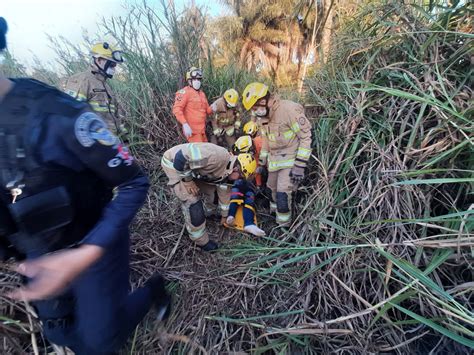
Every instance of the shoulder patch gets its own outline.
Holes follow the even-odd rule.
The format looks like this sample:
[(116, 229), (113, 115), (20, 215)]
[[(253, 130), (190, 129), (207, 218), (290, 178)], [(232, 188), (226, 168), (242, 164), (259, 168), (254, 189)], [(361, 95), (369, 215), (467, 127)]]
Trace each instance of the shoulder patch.
[(187, 92), (183, 89), (182, 89), (177, 92), (180, 94), (184, 94)]
[(304, 126), (306, 124), (307, 120), (304, 116), (300, 116), (298, 119), (298, 123), (300, 126)]
[(74, 130), (75, 128), (75, 135), (78, 141), (82, 146), (86, 147), (90, 147), (96, 142), (106, 146), (111, 146), (115, 145), (120, 142), (117, 137), (109, 130), (105, 122), (96, 114), (92, 112), (85, 112), (79, 116), (76, 120)]

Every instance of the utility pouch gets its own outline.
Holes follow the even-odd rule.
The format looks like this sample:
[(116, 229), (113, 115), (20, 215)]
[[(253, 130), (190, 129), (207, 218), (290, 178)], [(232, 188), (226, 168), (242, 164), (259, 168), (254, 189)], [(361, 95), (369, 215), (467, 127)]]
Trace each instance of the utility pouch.
[(60, 186), (19, 200), (15, 203), (8, 206), (11, 215), (20, 231), (28, 235), (33, 236), (37, 234), (51, 232), (67, 225), (73, 221), (73, 209), (70, 197), (65, 187)]

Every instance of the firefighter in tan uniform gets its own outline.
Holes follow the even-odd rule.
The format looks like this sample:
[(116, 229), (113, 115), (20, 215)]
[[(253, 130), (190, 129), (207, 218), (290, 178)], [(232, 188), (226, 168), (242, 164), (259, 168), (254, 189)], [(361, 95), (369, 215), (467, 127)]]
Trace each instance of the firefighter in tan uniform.
[(91, 50), (93, 61), (90, 68), (83, 72), (74, 75), (67, 79), (64, 85), (64, 91), (71, 96), (80, 101), (85, 101), (89, 103), (93, 110), (97, 113), (104, 119), (111, 130), (118, 134), (126, 132), (121, 121), (122, 114), (114, 94), (106, 80), (113, 78), (117, 64), (123, 63), (122, 52), (113, 47), (106, 42), (94, 44)]
[[(206, 215), (210, 216), (215, 208), (214, 199), (216, 191), (219, 203), (218, 207), (223, 223), (228, 214), (230, 199), (230, 186), (225, 182), (237, 180), (245, 170), (249, 169), (247, 160), (243, 159), (244, 154), (237, 156), (233, 155), (224, 148), (210, 143), (188, 143), (175, 146), (164, 153), (161, 162), (162, 167), (169, 180), (168, 185), (172, 187), (174, 193), (182, 203), (182, 208), (185, 219), (185, 224), (190, 238), (204, 251), (211, 251), (218, 248), (217, 243), (210, 239), (206, 230)], [(204, 195), (202, 200), (200, 194)]]
[(311, 154), (311, 124), (305, 116), (303, 107), (299, 104), (288, 100), (283, 100), (275, 95), (271, 95), (266, 85), (262, 83), (251, 83), (244, 89), (242, 101), (245, 109), (252, 110), (252, 114), (256, 116), (259, 127), (260, 126), (263, 139), (262, 149), (259, 158), (259, 164), (268, 168), (268, 177), (267, 186), (272, 190), (272, 199), (271, 208), (276, 211), (276, 222), (280, 225), (289, 225), (291, 221), (291, 211), (292, 193), (303, 179), (306, 166)]
[(211, 121), (213, 131), (213, 135), (210, 142), (223, 146), (223, 141), (224, 138), (228, 149), (231, 149), (236, 140), (236, 136), (241, 126), (240, 113), (237, 107), (239, 97), (238, 92), (234, 89), (230, 89), (225, 91), (224, 95), (216, 100), (211, 106), (214, 116)]

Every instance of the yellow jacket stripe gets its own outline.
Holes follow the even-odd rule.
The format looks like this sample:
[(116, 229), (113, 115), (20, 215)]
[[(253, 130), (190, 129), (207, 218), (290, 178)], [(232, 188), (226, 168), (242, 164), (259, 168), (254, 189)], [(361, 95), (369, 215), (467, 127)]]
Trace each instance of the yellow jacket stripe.
[(175, 169), (172, 161), (163, 156), (161, 160), (161, 162), (162, 166), (167, 167), (165, 168), (171, 169), (178, 175), (181, 177), (188, 177), (192, 175), (192, 171), (190, 170), (185, 171), (181, 172)]
[(308, 160), (310, 157), (311, 153), (311, 149), (308, 149), (303, 147), (299, 147), (297, 151), (297, 158), (303, 160)]
[(79, 92), (71, 90), (66, 90), (66, 93), (74, 98), (79, 101), (84, 102), (82, 101), (87, 101), (87, 96)]
[(291, 214), (290, 212), (286, 213), (282, 213), (277, 211), (276, 214), (276, 221), (280, 223), (285, 223), (290, 221), (291, 219)]
[(272, 172), (287, 168), (291, 168), (294, 166), (295, 160), (296, 159), (287, 159), (289, 160), (270, 161), (268, 163), (268, 171)]
[(200, 151), (199, 147), (191, 143), (190, 145), (189, 143), (189, 148), (191, 155), (191, 159), (195, 161), (198, 161), (202, 159), (201, 151)]

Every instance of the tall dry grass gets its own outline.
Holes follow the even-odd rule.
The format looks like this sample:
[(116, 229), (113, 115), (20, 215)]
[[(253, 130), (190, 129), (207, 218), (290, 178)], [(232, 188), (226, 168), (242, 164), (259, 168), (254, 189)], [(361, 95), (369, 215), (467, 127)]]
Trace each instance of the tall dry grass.
[[(308, 79), (306, 103), (315, 108), (313, 157), (308, 177), (297, 193), (293, 226), (288, 230), (277, 229), (262, 202), (259, 206), (260, 219), (269, 236), (257, 239), (223, 229), (215, 222), (208, 222), (209, 231), (224, 245), (220, 252), (212, 255), (202, 253), (188, 242), (178, 204), (165, 186), (166, 180), (159, 167), (160, 154), (170, 146), (183, 141), (169, 111), (185, 67), (201, 62), (205, 69), (204, 87), (211, 100), (231, 85), (241, 89), (256, 77), (231, 65), (219, 69), (205, 61), (200, 42), (202, 34), (180, 26), (180, 14), (171, 8), (159, 12), (146, 4), (133, 9), (127, 17), (104, 20), (104, 29), (115, 37), (128, 54), (126, 68), (115, 84), (127, 112), (130, 144), (154, 182), (147, 201), (133, 228), (132, 263), (134, 285), (140, 284), (158, 269), (170, 280), (170, 290), (175, 296), (173, 317), (164, 325), (158, 325), (150, 315), (137, 329), (124, 353), (269, 353), (418, 354), (471, 353), (474, 346), (472, 302), (473, 188), (473, 145), (472, 92), (469, 81), (472, 74), (472, 5), (456, 3), (442, 7), (432, 0), (425, 7), (382, 0), (359, 9), (352, 21), (343, 25), (334, 41), (329, 62)], [(31, 351), (28, 319), (11, 317), (15, 306), (2, 299), (2, 324), (3, 350)], [(79, 51), (71, 64), (81, 68), (82, 55)]]

